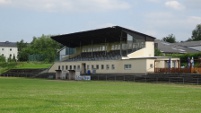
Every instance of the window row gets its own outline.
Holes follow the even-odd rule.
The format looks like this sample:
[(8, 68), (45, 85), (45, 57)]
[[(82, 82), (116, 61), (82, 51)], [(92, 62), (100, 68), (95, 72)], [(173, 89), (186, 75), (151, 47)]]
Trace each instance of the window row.
[(62, 65), (64, 66), (58, 66), (58, 70), (77, 70), (81, 69), (80, 66), (81, 65), (68, 65), (70, 66), (66, 65), (67, 66)]
[[(100, 70), (98, 69), (104, 70), (104, 69), (108, 70), (112, 69), (110, 70), (115, 70), (115, 65), (114, 64), (108, 65), (110, 64), (103, 65), (105, 64), (97, 65), (99, 64), (95, 65), (86, 65), (85, 69), (86, 68), (88, 70)], [(79, 65), (69, 65), (63, 66), (65, 65), (60, 66), (59, 64), (58, 69), (59, 70), (80, 70), (81, 68), (81, 66)], [(129, 70), (133, 67), (132, 66), (131, 64), (124, 64), (124, 70)]]
[(98, 65), (99, 64), (95, 65), (87, 65), (86, 69), (90, 70), (88, 69), (93, 69), (100, 70), (98, 69), (105, 70), (103, 69), (109, 70), (110, 69), (114, 70), (115, 69), (115, 65), (114, 64), (110, 65), (109, 64), (105, 65), (104, 64)]
[[(4, 51), (4, 48), (2, 48), (2, 51)], [(12, 51), (12, 48), (10, 48), (10, 51)]]

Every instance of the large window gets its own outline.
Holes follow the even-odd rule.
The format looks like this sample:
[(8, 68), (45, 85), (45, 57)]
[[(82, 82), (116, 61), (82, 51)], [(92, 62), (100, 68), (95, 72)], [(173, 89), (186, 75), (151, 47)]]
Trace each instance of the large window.
[(115, 65), (113, 63), (112, 65), (112, 70), (116, 69), (115, 68)]
[(102, 71), (104, 69), (104, 65), (102, 63), (101, 67)]
[(125, 64), (124, 67), (125, 70), (130, 70), (132, 68), (131, 64)]
[(106, 65), (106, 69), (109, 70), (109, 65)]

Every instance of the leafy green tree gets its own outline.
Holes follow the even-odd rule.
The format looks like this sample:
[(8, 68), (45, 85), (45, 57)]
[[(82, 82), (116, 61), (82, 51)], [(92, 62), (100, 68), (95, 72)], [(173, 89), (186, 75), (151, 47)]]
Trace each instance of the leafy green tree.
[(6, 60), (5, 56), (1, 55), (0, 58), (0, 62), (6, 62)]
[(48, 35), (43, 35), (40, 37), (33, 37), (33, 39), (31, 43), (29, 44), (23, 42), (25, 41), (21, 40), (18, 44), (19, 49), (18, 60), (21, 61), (29, 61), (27, 60), (34, 61), (38, 61), (53, 62), (55, 60), (57, 53), (57, 51), (60, 47), (61, 49), (61, 44), (58, 43), (50, 38), (52, 36)]
[(164, 54), (158, 49), (155, 49), (154, 53), (155, 51), (154, 55), (156, 56), (160, 56)]
[(198, 24), (194, 30), (192, 32), (192, 38), (191, 36), (192, 41), (196, 41), (201, 40), (201, 24)]
[(177, 42), (176, 41), (176, 39), (174, 35), (172, 34), (168, 35), (168, 36), (163, 38), (162, 40), (166, 42), (173, 43)]
[(21, 61), (27, 61), (28, 59), (28, 53), (26, 53), (27, 51), (26, 50), (28, 46), (28, 43), (25, 43), (24, 40), (19, 41), (21, 42), (17, 42), (18, 52), (18, 60)]

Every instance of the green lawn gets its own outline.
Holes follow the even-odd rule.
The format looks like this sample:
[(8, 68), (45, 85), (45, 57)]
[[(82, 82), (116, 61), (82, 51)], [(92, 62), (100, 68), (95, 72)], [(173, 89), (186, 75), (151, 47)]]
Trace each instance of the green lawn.
[(133, 82), (95, 81), (66, 81), (48, 80), (36, 79), (14, 78), (6, 78), (0, 77), (0, 113), (68, 113), (133, 113), (201, 113), (201, 86), (195, 85), (185, 85), (163, 84), (137, 83)]

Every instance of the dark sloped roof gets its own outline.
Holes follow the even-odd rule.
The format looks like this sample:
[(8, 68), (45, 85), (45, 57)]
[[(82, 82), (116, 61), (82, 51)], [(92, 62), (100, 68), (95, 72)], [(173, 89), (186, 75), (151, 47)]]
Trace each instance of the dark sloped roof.
[(201, 41), (190, 41), (186, 42), (181, 42), (175, 43), (176, 45), (188, 47), (192, 47), (201, 46)]
[(146, 40), (154, 41), (155, 38), (151, 36), (149, 36), (145, 34), (138, 32), (125, 28), (118, 26), (112, 26), (114, 27), (110, 27), (98, 29), (85, 31), (77, 32), (68, 34), (53, 36), (51, 38), (56, 41), (68, 47), (79, 47), (81, 45), (85, 45), (96, 44), (108, 42), (118, 42), (120, 41), (120, 37), (122, 37), (122, 41), (126, 41), (126, 32), (128, 33), (141, 35), (141, 36), (145, 37)]
[(17, 47), (17, 43), (15, 42), (11, 42), (7, 41), (5, 42), (0, 42), (0, 47)]
[(174, 43), (169, 43), (161, 40), (157, 40), (156, 38), (155, 43), (158, 43), (158, 48), (161, 52), (166, 53), (193, 53), (200, 52), (194, 49), (189, 48), (182, 46), (180, 46)]

